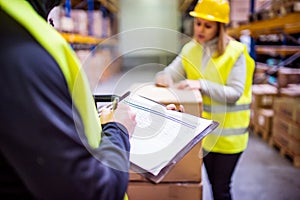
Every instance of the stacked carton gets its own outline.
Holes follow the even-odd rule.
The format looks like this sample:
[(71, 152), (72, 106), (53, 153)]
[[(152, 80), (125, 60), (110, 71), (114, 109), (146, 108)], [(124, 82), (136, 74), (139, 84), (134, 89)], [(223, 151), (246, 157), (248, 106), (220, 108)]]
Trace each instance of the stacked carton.
[(116, 49), (117, 44), (117, 40), (102, 40), (110, 37), (112, 34), (112, 21), (108, 16), (104, 17), (103, 12), (99, 10), (88, 11), (81, 9), (72, 9), (70, 13), (70, 17), (66, 17), (65, 10), (60, 6), (56, 7), (50, 12), (49, 17), (53, 23), (55, 28), (62, 33), (62, 34), (72, 45), (82, 64), (83, 64), (92, 88), (95, 89), (99, 81), (103, 81), (117, 73), (121, 70), (121, 57)]
[(278, 71), (278, 88), (285, 88), (289, 86), (289, 84), (300, 84), (300, 69), (294, 68), (283, 68)]
[(274, 121), (272, 129), (273, 134), (270, 143), (271, 145), (275, 145), (279, 147), (281, 155), (288, 156), (293, 159), (293, 163), (295, 167), (300, 167), (300, 83), (300, 69), (291, 69), (285, 68), (280, 70), (278, 74), (278, 83), (280, 96), (275, 99), (274, 104)]
[(58, 30), (63, 32), (74, 33), (87, 36), (90, 35), (101, 38), (106, 37), (104, 38), (111, 36), (111, 25), (110, 18), (106, 17), (103, 17), (103, 13), (100, 10), (90, 11), (79, 9), (72, 9), (70, 13), (70, 17), (65, 17), (65, 11), (62, 7), (58, 6), (53, 9), (50, 13), (48, 18), (52, 20), (55, 28)]
[(259, 84), (257, 85), (253, 85), (252, 90), (252, 94), (251, 115), (251, 119), (250, 124), (256, 134), (261, 134), (263, 139), (266, 141), (268, 141), (270, 137), (272, 128), (272, 122), (274, 113), (272, 108), (273, 106), (274, 99), (277, 94), (277, 88), (274, 86), (267, 84)]
[(270, 66), (267, 65), (267, 64), (256, 62), (255, 70), (254, 72), (253, 83), (256, 84), (267, 84), (268, 76), (267, 78), (267, 74), (266, 76), (268, 70), (270, 70)]
[(243, 24), (248, 23), (249, 19), (248, 14), (249, 16), (250, 4), (250, 0), (245, 0), (247, 1), (232, 1), (230, 4), (231, 13), (230, 16), (232, 26), (235, 27), (241, 24)]
[(270, 144), (279, 146), (281, 154), (289, 156), (293, 159), (294, 165), (296, 167), (300, 167), (300, 94), (300, 90), (297, 96), (296, 96), (290, 92), (286, 93), (282, 91), (281, 97), (276, 99), (274, 103), (274, 108), (275, 114), (274, 119), (272, 140)]
[[(182, 160), (179, 161), (163, 179), (160, 183), (156, 184), (151, 183), (142, 176), (133, 172), (130, 173), (128, 192), (129, 199), (134, 200), (151, 200), (155, 199), (174, 200), (183, 200), (181, 199), (197, 200), (202, 199), (202, 185), (201, 170), (202, 162), (201, 143), (199, 143), (193, 147), (191, 151), (184, 156)], [(164, 104), (174, 103), (176, 105), (182, 104), (185, 108), (185, 112), (193, 115), (200, 116), (202, 108), (202, 100), (200, 92), (196, 90), (194, 91), (187, 91), (172, 89), (157, 87), (150, 83), (146, 83), (144, 84), (136, 84), (131, 88), (132, 93), (141, 95), (152, 99)]]

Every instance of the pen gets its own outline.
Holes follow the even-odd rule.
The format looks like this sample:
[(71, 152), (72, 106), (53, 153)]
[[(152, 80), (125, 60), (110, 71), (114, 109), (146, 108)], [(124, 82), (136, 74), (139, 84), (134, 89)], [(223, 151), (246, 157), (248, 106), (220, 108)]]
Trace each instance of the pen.
[(101, 107), (103, 108), (98, 109), (98, 116), (101, 116), (101, 113), (103, 109), (109, 109), (113, 111), (116, 110), (118, 105), (119, 99), (118, 97), (115, 97), (112, 103), (107, 105), (108, 106)]
[(116, 110), (117, 107), (119, 102), (119, 98), (117, 97), (115, 97), (112, 103), (111, 110)]
[(112, 110), (116, 110), (118, 106), (118, 103), (125, 98), (130, 95), (130, 92), (129, 91), (127, 92), (120, 97), (115, 97), (112, 103), (107, 105), (108, 106), (103, 107), (99, 109), (98, 110), (98, 116), (101, 116), (101, 113), (104, 108), (108, 109), (109, 108)]

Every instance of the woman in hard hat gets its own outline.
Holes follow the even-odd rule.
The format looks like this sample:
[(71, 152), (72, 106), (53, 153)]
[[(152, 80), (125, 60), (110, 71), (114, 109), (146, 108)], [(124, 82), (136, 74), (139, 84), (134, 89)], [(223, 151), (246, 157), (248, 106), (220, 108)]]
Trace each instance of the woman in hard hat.
[(219, 126), (217, 130), (207, 136), (203, 141), (204, 162), (206, 169), (212, 188), (214, 199), (231, 199), (230, 188), (232, 175), (242, 152), (246, 149), (248, 140), (248, 127), (250, 119), (251, 87), (254, 68), (254, 62), (248, 54), (246, 46), (241, 43), (236, 41), (228, 36), (225, 29), (226, 25), (229, 21), (230, 10), (228, 1), (224, 0), (200, 0), (190, 15), (194, 17), (194, 34), (193, 39), (184, 46), (181, 52), (172, 63), (156, 75), (155, 81), (157, 85), (169, 87), (174, 86), (181, 89), (199, 89), (203, 97), (203, 109), (202, 116), (219, 122)]

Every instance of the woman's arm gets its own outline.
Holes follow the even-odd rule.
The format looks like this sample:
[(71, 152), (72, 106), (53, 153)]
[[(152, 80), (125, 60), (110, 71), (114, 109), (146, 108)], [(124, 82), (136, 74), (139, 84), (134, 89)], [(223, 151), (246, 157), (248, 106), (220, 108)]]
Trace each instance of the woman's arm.
[(166, 86), (164, 87), (172, 86), (174, 82), (177, 82), (186, 78), (186, 75), (181, 61), (182, 59), (180, 55), (178, 55), (164, 70), (157, 73), (155, 77), (155, 83), (159, 86)]

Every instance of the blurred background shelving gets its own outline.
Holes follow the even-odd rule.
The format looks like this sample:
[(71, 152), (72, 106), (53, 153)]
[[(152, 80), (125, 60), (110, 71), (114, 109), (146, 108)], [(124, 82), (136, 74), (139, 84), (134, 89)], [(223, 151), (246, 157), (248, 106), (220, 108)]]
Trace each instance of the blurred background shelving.
[[(176, 56), (183, 44), (189, 40), (192, 36), (193, 30), (193, 18), (189, 16), (189, 11), (192, 11), (198, 0), (181, 0), (173, 1), (169, 0), (163, 1), (154, 0), (150, 3), (143, 0), (138, 1), (130, 0), (64, 0), (64, 2), (51, 16), (54, 21), (54, 25), (62, 34), (77, 52), (80, 51), (80, 57), (82, 61), (88, 56), (91, 50), (98, 46), (98, 49), (110, 50), (111, 56), (110, 62), (115, 63), (114, 68), (106, 65), (105, 70), (112, 72), (106, 74), (110, 74), (131, 68), (132, 66), (151, 62), (166, 65)], [(257, 62), (267, 64), (270, 68), (283, 62), (300, 51), (300, 0), (230, 0), (231, 14), (231, 21), (228, 27), (228, 34), (239, 41), (244, 30), (249, 30), (251, 39), (254, 44), (252, 47), (252, 55)], [(126, 36), (125, 32), (136, 29), (145, 28), (154, 27), (166, 30), (173, 30), (184, 35), (181, 36), (167, 32), (155, 33), (147, 35), (146, 31), (136, 37)], [(166, 51), (159, 51), (158, 48), (149, 46), (152, 51), (147, 51), (131, 49), (134, 43), (145, 43), (150, 40), (161, 42)], [(300, 59), (294, 56), (294, 61), (289, 63), (289, 67), (300, 68)], [(117, 65), (114, 60), (119, 60)], [(105, 79), (103, 73), (101, 79)], [(83, 56), (85, 50), (87, 55)]]
[(232, 36), (238, 38), (240, 37), (241, 33), (241, 31), (246, 29), (250, 30), (251, 34), (251, 36), (256, 38), (263, 34), (293, 34), (300, 33), (300, 13), (290, 13), (285, 15), (262, 20), (259, 20), (245, 24), (239, 26), (234, 28), (229, 28), (228, 33)]
[(88, 75), (91, 87), (95, 87), (99, 81), (103, 81), (112, 75), (120, 71), (121, 65), (117, 49), (118, 41), (115, 39), (106, 40), (119, 32), (118, 27), (119, 0), (64, 0), (61, 5), (53, 9), (47, 20), (52, 22), (54, 26), (69, 43), (75, 51), (83, 65), (84, 69)]

